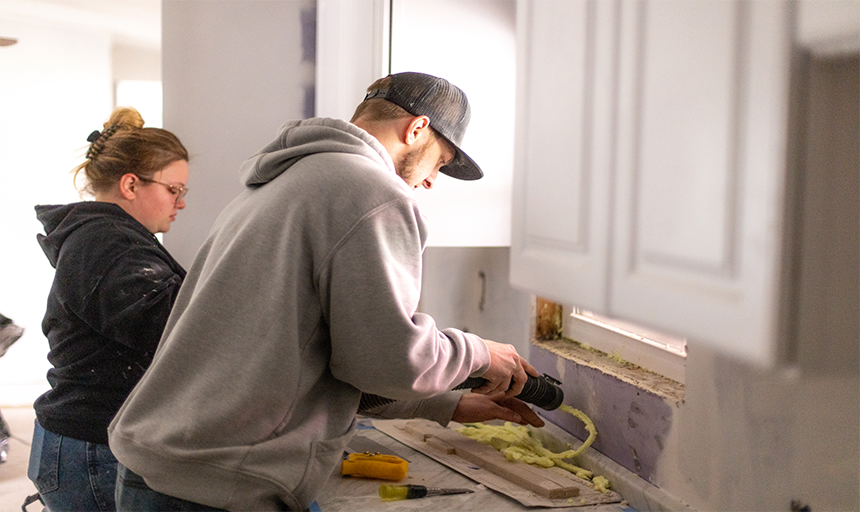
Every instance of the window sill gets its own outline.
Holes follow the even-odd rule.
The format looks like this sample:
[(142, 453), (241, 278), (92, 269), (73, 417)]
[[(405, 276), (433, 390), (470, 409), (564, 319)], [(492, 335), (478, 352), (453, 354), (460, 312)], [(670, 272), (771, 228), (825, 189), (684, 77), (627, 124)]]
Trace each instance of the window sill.
[(678, 348), (669, 342), (661, 342), (659, 334), (651, 332), (636, 334), (641, 328), (631, 326), (629, 331), (624, 331), (625, 324), (616, 320), (604, 324), (598, 317), (593, 318), (573, 314), (565, 320), (564, 336), (618, 358), (667, 377), (682, 384), (685, 382), (686, 355), (684, 350)]
[(562, 358), (572, 361), (577, 364), (598, 370), (619, 380), (640, 388), (677, 404), (683, 403), (685, 387), (682, 383), (627, 362), (617, 360), (601, 352), (589, 349), (577, 342), (564, 339), (556, 340), (532, 340), (532, 345), (553, 353)]

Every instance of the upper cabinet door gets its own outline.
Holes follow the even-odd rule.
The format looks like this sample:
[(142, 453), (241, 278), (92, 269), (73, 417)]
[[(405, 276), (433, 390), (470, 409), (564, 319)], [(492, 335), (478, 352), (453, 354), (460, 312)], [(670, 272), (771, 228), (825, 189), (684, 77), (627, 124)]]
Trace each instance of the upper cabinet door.
[(613, 1), (562, 0), (518, 2), (517, 112), (511, 259), (511, 284), (532, 290), (546, 298), (606, 312), (610, 215), (610, 187), (612, 175), (612, 130), (614, 119), (614, 104), (618, 3)]
[(758, 363), (769, 365), (778, 359), (784, 186), (787, 166), (788, 119), (792, 17), (787, 1), (696, 1), (670, 0), (623, 2), (621, 13), (617, 139), (615, 157), (617, 180), (610, 295), (611, 314), (654, 325)]
[(514, 215), (521, 218), (514, 231), (511, 268), (516, 283), (552, 298), (681, 335), (753, 362), (770, 365), (778, 359), (784, 189), (787, 164), (791, 3), (780, 1), (675, 0), (585, 1), (575, 2), (521, 1), (517, 143)]

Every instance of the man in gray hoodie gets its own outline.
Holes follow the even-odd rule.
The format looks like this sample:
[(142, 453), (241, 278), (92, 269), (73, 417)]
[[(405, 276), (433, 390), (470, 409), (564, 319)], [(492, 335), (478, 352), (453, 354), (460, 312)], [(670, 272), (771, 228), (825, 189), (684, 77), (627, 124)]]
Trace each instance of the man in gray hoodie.
[[(224, 209), (197, 255), (178, 296), (152, 364), (114, 419), (109, 430), (110, 446), (120, 463), (117, 492), (118, 510), (171, 510), (186, 505), (232, 510), (305, 510), (315, 499), (338, 462), (351, 435), (362, 392), (404, 401), (385, 414), (428, 417), (444, 425), (450, 420), (480, 421), (497, 417), (536, 424), (541, 422), (523, 403), (513, 399), (534, 369), (511, 347), (454, 329), (439, 330), (432, 317), (417, 312), (427, 228), (412, 190), (432, 187), (440, 172), (461, 179), (480, 179), (483, 171), (459, 148), (471, 113), (464, 93), (444, 79), (418, 73), (399, 73), (373, 83), (351, 122), (321, 118), (285, 123), (276, 139), (242, 165), (246, 189)], [(489, 381), (473, 395), (446, 393), (471, 376)]]

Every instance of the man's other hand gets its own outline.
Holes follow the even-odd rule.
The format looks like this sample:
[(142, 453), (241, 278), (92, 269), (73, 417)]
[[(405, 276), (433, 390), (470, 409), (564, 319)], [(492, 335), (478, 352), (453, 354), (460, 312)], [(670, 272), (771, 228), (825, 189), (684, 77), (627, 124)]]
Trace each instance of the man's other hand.
[(461, 423), (466, 423), (488, 421), (497, 419), (525, 425), (531, 425), (535, 427), (544, 427), (544, 421), (524, 402), (515, 398), (506, 398), (502, 392), (491, 395), (486, 395), (471, 393), (465, 393), (461, 398), (451, 420)]

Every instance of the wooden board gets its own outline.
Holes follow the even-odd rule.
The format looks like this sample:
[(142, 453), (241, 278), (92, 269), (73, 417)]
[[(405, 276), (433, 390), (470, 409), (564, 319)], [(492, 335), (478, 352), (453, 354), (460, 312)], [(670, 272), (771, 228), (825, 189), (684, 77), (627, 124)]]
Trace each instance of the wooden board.
[(435, 428), (436, 423), (412, 422), (406, 424), (405, 431), (422, 440), (429, 446), (444, 452), (448, 455), (455, 455), (541, 496), (553, 499), (576, 497), (580, 494), (580, 488), (569, 479), (540, 471), (544, 469), (521, 463), (511, 463), (494, 448), (476, 441), (450, 429)]
[(464, 475), (512, 498), (527, 506), (556, 507), (566, 507), (616, 503), (621, 501), (621, 497), (613, 491), (605, 493), (593, 489), (591, 483), (559, 468), (541, 468), (518, 462), (508, 461), (505, 456), (491, 447), (469, 438), (455, 431), (426, 420), (391, 420), (383, 422), (374, 422), (374, 426), (382, 432)]

